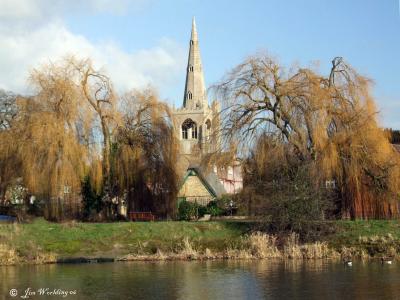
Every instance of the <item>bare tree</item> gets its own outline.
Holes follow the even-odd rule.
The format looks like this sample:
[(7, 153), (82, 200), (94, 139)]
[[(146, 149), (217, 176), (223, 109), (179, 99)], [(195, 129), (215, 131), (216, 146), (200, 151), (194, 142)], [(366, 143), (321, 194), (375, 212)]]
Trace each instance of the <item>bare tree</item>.
[(107, 76), (96, 70), (94, 68), (90, 60), (85, 60), (77, 61), (73, 58), (68, 62), (74, 65), (80, 76), (80, 85), (84, 98), (93, 110), (95, 113), (100, 123), (102, 138), (102, 166), (104, 189), (107, 196), (111, 189), (110, 164), (110, 159), (112, 128), (112, 121), (115, 121), (115, 94), (110, 80)]
[(359, 74), (340, 58), (335, 58), (332, 62), (332, 67), (328, 76), (324, 76), (311, 69), (303, 68), (293, 68), (288, 72), (269, 56), (259, 55), (248, 59), (242, 64), (232, 70), (217, 88), (223, 100), (222, 127), (224, 136), (230, 141), (241, 141), (242, 148), (252, 146), (261, 134), (275, 137), (288, 146), (288, 150), (294, 152), (300, 161), (313, 161), (315, 165), (315, 173), (321, 181), (332, 178), (336, 180), (341, 190), (343, 214), (355, 217), (368, 217), (391, 216), (398, 214), (397, 205), (392, 200), (396, 198), (399, 184), (399, 174), (398, 159), (376, 121), (376, 111), (370, 91), (370, 81)]

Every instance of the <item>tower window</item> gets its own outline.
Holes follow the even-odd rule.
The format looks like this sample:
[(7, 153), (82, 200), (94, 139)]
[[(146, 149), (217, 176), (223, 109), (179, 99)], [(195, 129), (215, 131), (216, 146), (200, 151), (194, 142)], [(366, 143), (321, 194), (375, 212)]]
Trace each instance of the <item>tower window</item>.
[(205, 125), (205, 135), (207, 142), (210, 138), (211, 134), (211, 122), (208, 118), (207, 121), (205, 123), (206, 127)]
[(189, 92), (187, 94), (187, 99), (191, 100), (192, 98), (192, 94), (193, 93)]
[(190, 45), (193, 45), (194, 44), (193, 40), (190, 40)]
[(193, 126), (195, 127), (192, 129), (192, 139), (197, 139), (197, 126)]
[(191, 119), (187, 119), (183, 122), (182, 127), (182, 139), (186, 139), (190, 138), (193, 139), (197, 139), (197, 124)]
[(193, 72), (194, 69), (192, 65), (190, 66), (189, 67), (189, 72)]

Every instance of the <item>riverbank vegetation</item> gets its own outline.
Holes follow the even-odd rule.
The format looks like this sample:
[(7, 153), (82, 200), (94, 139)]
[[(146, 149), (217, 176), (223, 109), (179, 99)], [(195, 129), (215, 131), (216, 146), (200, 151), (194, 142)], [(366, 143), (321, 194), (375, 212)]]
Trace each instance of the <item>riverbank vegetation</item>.
[(319, 259), (324, 258), (335, 259), (397, 257), (400, 253), (400, 222), (380, 220), (374, 221), (339, 221), (329, 222), (329, 226), (334, 227), (334, 232), (317, 240), (302, 240), (297, 233), (275, 234), (268, 234), (257, 231), (257, 222), (156, 222), (146, 223), (140, 222), (128, 223), (124, 222), (110, 223), (82, 223), (76, 222), (50, 223), (40, 218), (29, 224), (0, 224), (0, 264), (36, 263), (51, 263), (82, 258), (110, 258), (114, 260), (156, 260), (179, 259), (252, 259), (275, 258), (298, 259)]

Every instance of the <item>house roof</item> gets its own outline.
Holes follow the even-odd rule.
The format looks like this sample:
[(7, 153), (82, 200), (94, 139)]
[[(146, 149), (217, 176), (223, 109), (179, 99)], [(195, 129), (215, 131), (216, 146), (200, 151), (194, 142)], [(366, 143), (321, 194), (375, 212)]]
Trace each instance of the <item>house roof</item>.
[(226, 193), (225, 189), (221, 183), (220, 182), (216, 174), (212, 172), (209, 172), (209, 173), (205, 175), (203, 171), (200, 168), (196, 167), (189, 167), (186, 172), (181, 184), (181, 188), (189, 176), (193, 176), (193, 175), (197, 176), (208, 191), (211, 195), (215, 197), (219, 197)]

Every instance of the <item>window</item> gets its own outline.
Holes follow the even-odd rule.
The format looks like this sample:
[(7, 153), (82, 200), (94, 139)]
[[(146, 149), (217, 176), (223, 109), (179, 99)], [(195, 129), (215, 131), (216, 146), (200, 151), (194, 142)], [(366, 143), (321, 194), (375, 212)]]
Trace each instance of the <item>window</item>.
[(207, 130), (210, 130), (211, 128), (211, 122), (208, 118), (206, 122), (205, 122)]
[(210, 139), (211, 133), (211, 121), (208, 119), (205, 123), (205, 128), (206, 128), (205, 132), (205, 136), (207, 141)]
[(327, 180), (326, 179), (325, 184), (326, 189), (335, 189), (336, 187), (336, 181), (334, 180)]
[(191, 119), (187, 119), (183, 122), (182, 127), (182, 139), (189, 139), (189, 138), (193, 139), (197, 139), (197, 124)]
[(194, 68), (192, 65), (190, 66), (189, 67), (189, 72), (193, 72)]
[(190, 40), (190, 45), (193, 45), (194, 44), (193, 40)]
[(182, 139), (188, 139), (188, 129), (187, 127), (183, 127), (182, 125)]
[(233, 175), (233, 168), (230, 166), (228, 166), (228, 175)]
[(192, 98), (192, 93), (189, 91), (187, 94), (187, 99), (191, 100)]
[(192, 139), (197, 139), (197, 126), (194, 126), (192, 129)]

